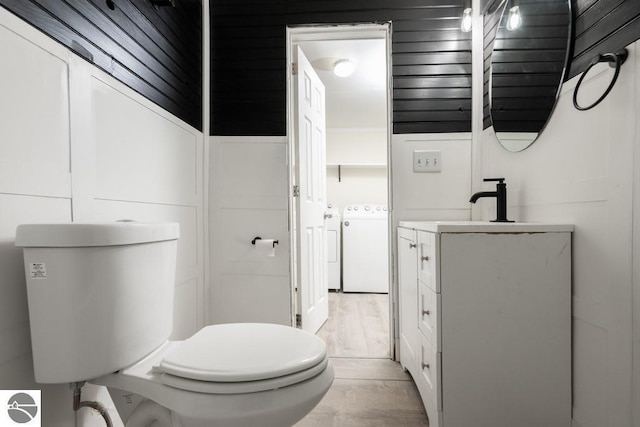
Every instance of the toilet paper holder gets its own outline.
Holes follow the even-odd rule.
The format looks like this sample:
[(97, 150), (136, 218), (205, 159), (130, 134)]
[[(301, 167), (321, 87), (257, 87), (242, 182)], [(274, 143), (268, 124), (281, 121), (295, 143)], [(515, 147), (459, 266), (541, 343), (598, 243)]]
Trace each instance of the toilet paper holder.
[[(255, 245), (257, 240), (262, 240), (262, 238), (258, 236), (256, 236), (251, 242), (252, 245)], [(276, 244), (277, 245), (279, 244), (278, 240), (274, 240), (273, 243), (273, 247), (274, 249)]]

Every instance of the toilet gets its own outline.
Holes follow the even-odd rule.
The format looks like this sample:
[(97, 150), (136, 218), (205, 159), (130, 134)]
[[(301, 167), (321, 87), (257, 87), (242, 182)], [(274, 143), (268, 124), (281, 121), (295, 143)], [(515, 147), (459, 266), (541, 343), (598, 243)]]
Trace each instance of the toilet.
[(168, 427), (240, 426), (281, 427), (293, 425), (313, 409), (326, 393), (334, 380), (334, 371), (329, 361), (325, 343), (317, 336), (289, 326), (258, 323), (221, 324), (205, 327), (184, 341), (169, 341), (173, 318), (173, 296), (179, 225), (174, 223), (152, 224), (132, 222), (97, 224), (70, 223), (19, 225), (16, 234), (16, 246), (23, 248), (29, 310), (35, 379), (38, 383), (80, 383), (85, 381), (107, 387), (120, 416), (127, 427), (149, 426)]

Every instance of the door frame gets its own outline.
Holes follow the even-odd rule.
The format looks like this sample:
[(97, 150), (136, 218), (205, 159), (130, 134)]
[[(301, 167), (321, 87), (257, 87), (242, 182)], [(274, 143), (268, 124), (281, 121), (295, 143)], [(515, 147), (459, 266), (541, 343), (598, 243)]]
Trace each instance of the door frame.
[(394, 272), (395, 268), (394, 263), (395, 248), (393, 226), (392, 169), (392, 152), (391, 148), (392, 134), (392, 76), (391, 43), (391, 22), (380, 23), (322, 24), (313, 24), (294, 26), (287, 26), (286, 31), (287, 119), (287, 155), (289, 194), (288, 212), (291, 254), (290, 253), (291, 309), (292, 325), (296, 325), (296, 315), (298, 311), (296, 285), (298, 281), (297, 264), (297, 232), (295, 228), (296, 220), (294, 189), (296, 169), (295, 164), (296, 148), (294, 138), (296, 101), (295, 97), (292, 65), (293, 59), (293, 49), (297, 42), (304, 41), (341, 40), (369, 38), (384, 39), (386, 45), (387, 83), (387, 186), (388, 208), (389, 280), (389, 338), (391, 359), (397, 360), (396, 342), (398, 323), (398, 289)]

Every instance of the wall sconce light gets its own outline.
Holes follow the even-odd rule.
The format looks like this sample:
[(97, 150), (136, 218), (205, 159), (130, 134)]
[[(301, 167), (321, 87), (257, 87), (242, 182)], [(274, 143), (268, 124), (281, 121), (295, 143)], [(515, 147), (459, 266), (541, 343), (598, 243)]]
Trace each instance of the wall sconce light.
[(463, 12), (463, 16), (461, 22), (461, 31), (464, 32), (470, 32), (472, 29), (472, 8), (465, 8)]
[(355, 70), (355, 66), (354, 62), (348, 59), (341, 59), (336, 61), (333, 68), (334, 74), (339, 77), (347, 77), (351, 75)]
[(512, 31), (517, 30), (522, 24), (522, 15), (521, 17), (519, 6), (514, 6), (510, 8), (506, 26), (507, 30)]

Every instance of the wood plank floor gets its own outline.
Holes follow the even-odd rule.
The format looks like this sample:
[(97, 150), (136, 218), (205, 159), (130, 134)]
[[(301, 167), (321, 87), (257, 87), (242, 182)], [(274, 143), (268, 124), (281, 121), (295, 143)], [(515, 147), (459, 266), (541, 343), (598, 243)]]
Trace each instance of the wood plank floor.
[(345, 294), (331, 292), (329, 302), (329, 319), (317, 334), (327, 342), (329, 354), (336, 374), (333, 385), (324, 398), (296, 427), (381, 427), (428, 426), (428, 420), (417, 390), (410, 376), (402, 370), (399, 364), (390, 359), (389, 336), (389, 317), (388, 295), (374, 294)]
[(389, 299), (388, 294), (372, 294), (329, 292), (329, 318), (317, 334), (327, 343), (329, 355), (333, 357), (390, 358), (389, 327)]

